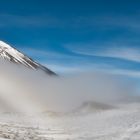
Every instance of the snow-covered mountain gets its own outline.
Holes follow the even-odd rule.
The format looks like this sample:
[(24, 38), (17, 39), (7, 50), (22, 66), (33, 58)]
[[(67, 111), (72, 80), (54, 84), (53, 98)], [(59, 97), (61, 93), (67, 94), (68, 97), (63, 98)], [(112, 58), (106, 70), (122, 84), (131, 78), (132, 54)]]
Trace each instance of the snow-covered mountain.
[(3, 59), (7, 60), (14, 63), (23, 65), (29, 68), (36, 70), (38, 69), (41, 70), (50, 75), (56, 75), (55, 73), (44, 66), (36, 62), (30, 58), (23, 54), (19, 51), (12, 47), (6, 43), (2, 41), (0, 41), (0, 58)]

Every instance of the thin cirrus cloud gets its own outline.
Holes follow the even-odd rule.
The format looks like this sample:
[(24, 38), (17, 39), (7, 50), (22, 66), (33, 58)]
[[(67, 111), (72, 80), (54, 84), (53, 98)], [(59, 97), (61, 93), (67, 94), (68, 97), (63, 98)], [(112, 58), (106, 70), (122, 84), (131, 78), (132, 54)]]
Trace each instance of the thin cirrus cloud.
[(138, 48), (139, 49), (127, 48), (116, 48), (114, 49), (104, 50), (100, 52), (87, 52), (89, 51), (85, 52), (80, 51), (82, 52), (78, 52), (85, 55), (90, 55), (102, 57), (106, 57), (115, 58), (127, 60), (129, 61), (140, 62), (140, 49)]
[[(89, 68), (90, 67), (94, 68), (91, 70), (94, 70), (106, 72), (114, 74), (127, 76), (135, 78), (137, 77), (138, 79), (140, 76), (140, 48), (137, 46), (131, 47), (133, 46), (113, 46), (115, 45), (110, 46), (104, 45), (106, 46), (94, 46), (96, 45), (91, 43), (89, 44), (81, 44), (65, 45), (65, 47), (66, 47), (72, 51), (74, 53), (81, 56), (86, 59), (89, 58), (86, 62), (90, 62)], [(94, 66), (93, 64), (94, 62)]]
[(128, 76), (134, 78), (138, 78), (139, 80), (140, 76), (140, 71), (130, 70), (114, 69), (113, 71), (110, 71), (110, 73), (119, 75)]
[[(105, 62), (99, 63), (98, 61), (94, 61), (94, 56), (101, 57), (109, 57), (109, 59), (115, 58), (118, 59), (123, 59), (131, 61), (138, 62), (140, 61), (139, 57), (139, 53), (138, 49), (122, 48), (122, 47), (119, 49), (107, 49), (109, 50), (103, 49), (91, 51), (91, 46), (89, 50), (87, 47), (85, 51), (83, 48), (83, 50), (79, 48), (77, 47), (77, 50), (71, 47), (71, 49), (70, 47), (71, 52), (75, 53), (75, 55), (69, 55), (64, 53), (52, 51), (49, 50), (45, 51), (43, 50), (25, 47), (23, 47), (22, 51), (26, 54), (34, 58), (38, 57), (43, 59), (38, 60), (40, 63), (51, 69), (59, 74), (69, 74), (77, 72), (77, 73), (82, 72), (96, 71), (100, 71), (108, 73), (117, 75), (121, 75), (135, 78), (139, 78), (140, 77), (140, 73), (138, 70), (132, 69), (125, 69), (120, 67), (116, 67), (116, 63), (115, 65), (111, 63), (103, 63)], [(90, 57), (90, 61), (89, 62), (88, 56)], [(94, 62), (94, 63), (92, 62), (93, 60)], [(93, 55), (93, 59), (92, 57)]]
[[(43, 51), (36, 49), (24, 49), (24, 52), (28, 52), (28, 56), (29, 55), (35, 58), (38, 54), (39, 57), (43, 57), (43, 58), (40, 62), (49, 68), (61, 74), (62, 73), (72, 73), (76, 72), (95, 71), (99, 71), (107, 72), (113, 74), (122, 75), (137, 78), (135, 77), (140, 77), (140, 73), (138, 70), (132, 69), (124, 69), (120, 67), (117, 67), (117, 68), (111, 64), (105, 64), (96, 62), (93, 64), (92, 62), (88, 62), (87, 58), (83, 57), (86, 55), (102, 57), (110, 57), (110, 59), (114, 58), (130, 60), (131, 61), (135, 61), (139, 62), (140, 61), (139, 56), (137, 50), (133, 49), (134, 50), (126, 48), (125, 49), (119, 50), (106, 50), (106, 52), (102, 50), (101, 52), (91, 53), (91, 50), (90, 53), (85, 51), (75, 51), (75, 53), (79, 53), (81, 56), (82, 57), (68, 55), (66, 54), (62, 54), (57, 52), (49, 51)], [(65, 60), (64, 62), (60, 61), (60, 59)], [(88, 50), (87, 48), (86, 50)], [(72, 64), (71, 62), (72, 60)]]
[(74, 45), (74, 44), (72, 45), (64, 45), (68, 48), (73, 52), (77, 54), (88, 56), (106, 57), (111, 58), (122, 59), (130, 61), (139, 62), (140, 62), (140, 48), (135, 46), (136, 47), (130, 46), (112, 46), (114, 45), (110, 46), (97, 46), (97, 47), (92, 44), (89, 45), (89, 44), (82, 45), (78, 44)]
[(1, 24), (0, 22), (0, 27), (11, 27), (15, 26), (20, 27), (18, 26), (23, 27), (29, 26), (32, 27), (54, 27), (60, 25), (59, 20), (56, 19), (58, 18), (47, 16), (49, 15), (40, 15), (36, 16), (32, 15), (24, 16), (20, 15), (8, 14), (0, 14)]
[(113, 15), (109, 15), (103, 14), (105, 15), (101, 15), (95, 16), (97, 15), (87, 16), (80, 16), (65, 18), (61, 17), (51, 16), (48, 14), (47, 13), (43, 15), (31, 15), (25, 16), (14, 14), (1, 13), (0, 16), (1, 21), (0, 26), (1, 27), (5, 27), (20, 26), (22, 27), (32, 25), (31, 27), (42, 27), (40, 28), (46, 27), (68, 28), (66, 27), (74, 28), (85, 28), (83, 27), (92, 28), (99, 27), (103, 29), (107, 29), (116, 27), (119, 28), (125, 28), (128, 30), (133, 31), (133, 30), (135, 31), (140, 29), (140, 22), (139, 15), (135, 15), (135, 17), (137, 16), (137, 20), (132, 16), (120, 15), (122, 16)]
[[(47, 51), (38, 49), (24, 47), (24, 49), (19, 49), (23, 52), (29, 56), (33, 58), (42, 64), (59, 73), (67, 73), (80, 72), (88, 70), (90, 70), (90, 68), (93, 68), (93, 65), (92, 67), (91, 62), (87, 62), (89, 61), (85, 58), (79, 55), (73, 55), (56, 51), (48, 50)], [(96, 68), (99, 67), (99, 64), (94, 64), (94, 68), (95, 66)], [(38, 59), (39, 57), (39, 61)]]
[(48, 50), (41, 49), (37, 49), (29, 47), (23, 47), (21, 48), (20, 49), (20, 50), (29, 56), (33, 57), (34, 58), (38, 57), (42, 58), (51, 59), (74, 59), (78, 58), (78, 56), (65, 53), (60, 51), (61, 52), (55, 51), (57, 50), (53, 50), (47, 49)]
[(103, 52), (97, 52), (95, 55), (106, 57), (115, 58), (123, 59), (136, 62), (140, 62), (140, 49), (139, 48), (135, 49), (137, 48), (133, 49), (135, 48), (127, 48), (123, 47), (125, 48), (118, 48), (107, 50), (106, 50)]

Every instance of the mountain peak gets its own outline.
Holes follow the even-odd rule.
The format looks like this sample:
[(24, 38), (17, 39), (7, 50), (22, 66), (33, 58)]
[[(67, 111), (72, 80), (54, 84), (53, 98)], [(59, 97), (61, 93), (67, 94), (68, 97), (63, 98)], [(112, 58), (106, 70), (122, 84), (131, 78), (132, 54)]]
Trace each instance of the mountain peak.
[(1, 40), (0, 41), (0, 47), (7, 46), (9, 46), (7, 43)]
[(0, 40), (0, 49), (11, 49), (12, 47), (3, 41)]
[(3, 59), (10, 61), (10, 62), (26, 66), (26, 67), (36, 70), (41, 70), (50, 75), (56, 75), (56, 74), (44, 66), (36, 62), (30, 58), (23, 54), (19, 51), (12, 47), (6, 43), (2, 41), (0, 41), (0, 58)]

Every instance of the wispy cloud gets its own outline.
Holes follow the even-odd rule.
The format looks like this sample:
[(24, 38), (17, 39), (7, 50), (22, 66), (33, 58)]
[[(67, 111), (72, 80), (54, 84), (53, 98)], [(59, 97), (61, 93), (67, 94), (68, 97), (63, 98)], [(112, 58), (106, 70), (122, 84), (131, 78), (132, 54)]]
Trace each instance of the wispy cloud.
[(0, 27), (10, 27), (15, 26), (20, 27), (18, 26), (23, 27), (29, 26), (32, 27), (52, 27), (59, 26), (60, 24), (59, 22), (61, 21), (56, 18), (51, 16), (46, 15), (42, 15), (36, 16), (33, 15), (29, 16), (31, 15), (25, 16), (20, 15), (8, 14), (0, 14), (0, 19), (1, 19), (0, 23)]
[(117, 28), (124, 28), (128, 30), (135, 31), (140, 30), (140, 21), (139, 14), (135, 14), (135, 16), (131, 15), (132, 16), (120, 15), (116, 15), (106, 14), (98, 15), (94, 14), (91, 16), (82, 16), (78, 15), (75, 17), (64, 18), (55, 16), (51, 16), (48, 14), (47, 13), (43, 15), (30, 15), (26, 16), (13, 14), (3, 13), (1, 13), (0, 16), (1, 21), (0, 23), (0, 27), (22, 26), (41, 27), (53, 27), (66, 28), (68, 27), (76, 29), (88, 27), (92, 28), (104, 29)]
[[(107, 58), (112, 59), (112, 58), (119, 59), (119, 61), (123, 60), (131, 61), (133, 65), (133, 62), (139, 63), (140, 61), (140, 49), (138, 48), (122, 47), (116, 48), (118, 47), (108, 47), (107, 49), (103, 48), (98, 49), (90, 46), (81, 47), (72, 45), (73, 47), (68, 46), (66, 47), (70, 49), (70, 51), (74, 53), (73, 55), (56, 51), (49, 50), (44, 50), (27, 47), (23, 47), (23, 49), (22, 51), (33, 58), (40, 58), (38, 61), (43, 64), (60, 73), (70, 73), (77, 72), (98, 70), (102, 69), (105, 71), (109, 71), (113, 69), (113, 71), (116, 71), (116, 73), (124, 73), (124, 74), (129, 72), (131, 75), (139, 75), (138, 74), (138, 72), (133, 69), (131, 69), (130, 69), (127, 67), (128, 63), (127, 65), (126, 63), (126, 67), (121, 65), (125, 65), (126, 62), (123, 63), (118, 65), (112, 62), (110, 63), (101, 60), (100, 62), (100, 58)], [(94, 58), (97, 57), (99, 58), (99, 59)], [(133, 74), (132, 73), (133, 70), (135, 71), (133, 73)], [(123, 71), (128, 71), (126, 72)]]
[(140, 62), (140, 50), (139, 46), (132, 46), (130, 45), (126, 46), (122, 46), (118, 44), (118, 46), (113, 44), (114, 43), (103, 46), (94, 46), (97, 44), (93, 44), (92, 43), (88, 44), (77, 44), (69, 45), (65, 45), (65, 47), (69, 48), (71, 51), (77, 54), (79, 54), (85, 56), (91, 56), (104, 57), (120, 59), (131, 61), (138, 62)]
[(60, 57), (65, 56), (65, 57), (68, 55), (64, 54), (60, 53), (62, 52), (52, 51), (48, 49), (49, 50), (38, 49), (27, 47), (23, 47), (20, 49), (24, 51), (22, 52), (24, 52), (28, 55), (34, 57), (38, 56), (41, 57)]
[(110, 71), (110, 73), (120, 75), (126, 76), (134, 78), (138, 78), (139, 80), (140, 76), (140, 71), (138, 71), (132, 70), (134, 71), (129, 70), (115, 69), (112, 71)]
[(20, 50), (29, 56), (34, 57), (32, 58), (38, 57), (42, 58), (51, 59), (57, 60), (57, 58), (59, 62), (59, 58), (60, 59), (69, 60), (67, 59), (72, 60), (77, 59), (78, 61), (78, 57), (80, 59), (81, 57), (82, 59), (82, 57), (75, 55), (74, 55), (67, 53), (63, 52), (50, 49), (40, 49), (28, 47), (27, 46), (25, 47), (21, 47)]
[(129, 48), (125, 47), (127, 48), (123, 47), (125, 48), (118, 48), (106, 50), (101, 52), (97, 52), (96, 54), (92, 54), (94, 55), (106, 57), (115, 58), (123, 59), (131, 61), (140, 62), (140, 48)]
[(49, 63), (46, 64), (44, 63), (45, 66), (55, 71), (56, 73), (61, 74), (70, 74), (74, 73), (85, 72), (83, 71), (85, 70), (80, 67), (75, 66), (71, 65), (67, 66), (69, 65), (61, 64), (60, 63), (58, 64), (59, 63), (53, 64), (47, 64)]
[(81, 66), (76, 67), (78, 66), (71, 66), (56, 64), (45, 64), (44, 62), (44, 66), (45, 65), (59, 74), (66, 74), (81, 73), (96, 72), (101, 72), (105, 73), (119, 76), (123, 76), (127, 77), (132, 78), (140, 79), (140, 71), (134, 70), (123, 69), (114, 67), (112, 67), (108, 65), (108, 68), (103, 66), (97, 65), (93, 67), (88, 67), (87, 69), (83, 69), (85, 68)]
[[(47, 67), (51, 69), (60, 74), (67, 74), (83, 72), (98, 71), (99, 71), (112, 74), (115, 75), (120, 75), (135, 78), (140, 78), (140, 71), (134, 69), (130, 70), (131, 69), (125, 69), (114, 66), (110, 64), (104, 64), (98, 63), (98, 62), (93, 64), (93, 63), (87, 61), (86, 58), (80, 57), (79, 60), (77, 56), (71, 56), (57, 52), (49, 51), (45, 51), (37, 49), (26, 48), (26, 50), (24, 47), (24, 52), (28, 52), (29, 55), (34, 57), (38, 55), (40, 56), (38, 57), (42, 57), (46, 58), (42, 60), (41, 63)], [(135, 49), (128, 48), (124, 47), (125, 48), (119, 48), (104, 50), (96, 51), (92, 52), (80, 51), (75, 51), (75, 53), (78, 53), (82, 55), (86, 55), (102, 57), (106, 57), (122, 59), (133, 61), (140, 62), (140, 50), (135, 48)], [(65, 61), (59, 61), (60, 58), (67, 60)], [(52, 63), (52, 59), (54, 60)], [(72, 63), (69, 62), (72, 61)]]
[(89, 51), (91, 52), (85, 51), (81, 51), (77, 52), (77, 53), (85, 55), (95, 56), (102, 57), (106, 57), (115, 58), (127, 60), (129, 61), (140, 62), (140, 50), (138, 47), (137, 49), (135, 48), (136, 49), (131, 48), (127, 48), (123, 47), (125, 48), (120, 48), (110, 49), (98, 51), (97, 52), (95, 51), (96, 52)]

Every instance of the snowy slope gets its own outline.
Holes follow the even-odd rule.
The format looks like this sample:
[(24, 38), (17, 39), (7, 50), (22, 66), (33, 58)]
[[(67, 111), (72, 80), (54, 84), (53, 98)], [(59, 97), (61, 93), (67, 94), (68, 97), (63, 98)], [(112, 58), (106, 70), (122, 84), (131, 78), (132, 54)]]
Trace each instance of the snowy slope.
[(56, 75), (56, 74), (47, 68), (40, 64), (34, 61), (30, 58), (18, 51), (6, 43), (2, 41), (0, 41), (0, 58), (4, 59), (17, 64), (20, 64), (32, 69), (37, 70), (37, 69), (42, 70), (48, 74), (51, 75)]
[(30, 140), (140, 140), (140, 103), (128, 103), (130, 104), (125, 104), (119, 105), (115, 108), (114, 109), (97, 112), (93, 112), (90, 114), (78, 116), (72, 115), (74, 116), (48, 116), (47, 113), (43, 115), (43, 114), (36, 116), (32, 116), (20, 114), (13, 114), (7, 113), (0, 114), (0, 140), (6, 138), (5, 140), (25, 140), (23, 139)]

